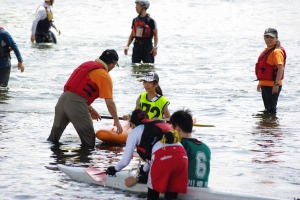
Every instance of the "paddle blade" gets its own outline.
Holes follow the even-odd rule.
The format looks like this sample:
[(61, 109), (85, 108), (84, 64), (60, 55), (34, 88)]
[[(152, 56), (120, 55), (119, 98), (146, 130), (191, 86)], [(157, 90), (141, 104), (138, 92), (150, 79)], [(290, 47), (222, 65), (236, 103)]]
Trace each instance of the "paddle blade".
[(96, 181), (99, 182), (105, 182), (106, 180), (106, 171), (102, 171), (96, 168), (86, 168), (84, 169), (87, 174)]
[(204, 127), (216, 127), (214, 125), (210, 125), (202, 124), (193, 124), (193, 126)]

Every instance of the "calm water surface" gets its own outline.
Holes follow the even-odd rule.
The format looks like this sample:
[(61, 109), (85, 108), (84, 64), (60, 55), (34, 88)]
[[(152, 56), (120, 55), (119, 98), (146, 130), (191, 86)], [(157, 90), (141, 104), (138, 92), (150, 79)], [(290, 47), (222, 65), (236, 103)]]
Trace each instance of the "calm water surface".
[[(72, 71), (83, 62), (97, 58), (104, 49), (115, 48), (120, 56), (120, 68), (116, 68), (110, 73), (114, 83), (114, 98), (120, 116), (130, 112), (135, 106), (135, 101), (139, 94), (144, 91), (138, 78), (148, 71), (155, 71), (159, 74), (164, 95), (171, 101), (169, 109), (173, 112), (184, 107), (192, 110), (199, 123), (214, 124), (216, 128), (203, 128), (195, 127), (194, 135), (210, 146), (212, 152), (211, 171), (209, 186), (216, 189), (289, 199), (300, 198), (300, 172), (299, 149), (300, 143), (299, 128), (300, 98), (299, 79), (300, 17), (298, 0), (275, 1), (263, 0), (211, 0), (193, 1), (189, 0), (163, 1), (152, 0), (149, 12), (157, 21), (159, 33), (158, 55), (154, 66), (132, 66), (131, 61), (131, 47), (130, 55), (124, 56), (123, 50), (130, 32), (131, 21), (136, 15), (134, 1), (98, 0), (75, 1), (63, 0), (56, 0), (54, 7), (56, 25), (62, 30), (62, 36), (57, 36), (58, 44), (49, 48), (32, 45), (29, 39), (32, 20), (39, 1), (0, 0), (0, 24), (8, 30), (19, 46), (26, 68), (22, 74), (13, 66), (8, 90), (0, 90), (0, 199), (139, 199), (145, 196), (73, 181), (67, 176), (56, 169), (56, 163), (69, 163), (81, 165), (95, 165), (103, 168), (116, 162), (122, 154), (123, 146), (106, 146), (98, 140), (95, 151), (88, 151), (80, 148), (80, 140), (72, 125), (68, 126), (61, 140), (63, 145), (56, 147), (46, 142), (53, 122), (54, 107), (65, 83)], [(284, 84), (278, 105), (278, 113), (276, 117), (260, 115), (263, 105), (260, 95), (256, 90), (254, 71), (254, 65), (258, 56), (265, 46), (262, 35), (267, 27), (278, 28), (279, 38), (288, 55)], [(95, 100), (94, 107), (103, 115), (109, 115), (103, 100)], [(93, 123), (96, 130), (112, 125), (111, 119)]]

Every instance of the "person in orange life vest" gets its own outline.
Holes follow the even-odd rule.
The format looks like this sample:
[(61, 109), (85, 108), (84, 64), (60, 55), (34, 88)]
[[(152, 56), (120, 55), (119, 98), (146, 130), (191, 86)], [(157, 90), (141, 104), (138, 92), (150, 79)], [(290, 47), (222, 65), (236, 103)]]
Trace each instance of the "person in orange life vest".
[(264, 40), (267, 46), (263, 52), (260, 55), (256, 64), (255, 71), (257, 78), (259, 82), (257, 86), (257, 91), (261, 93), (266, 113), (276, 114), (277, 110), (277, 104), (278, 100), (282, 87), (282, 80), (284, 77), (284, 71), (286, 59), (286, 53), (283, 47), (280, 46), (280, 42), (278, 40), (278, 33), (276, 29), (272, 28), (267, 28), (264, 33)]
[[(168, 106), (170, 103), (163, 95), (162, 90), (159, 85), (159, 76), (154, 72), (147, 72), (145, 76), (141, 81), (143, 81), (144, 89), (145, 87), (146, 92), (143, 93), (137, 98), (135, 110), (139, 108), (147, 112), (148, 115), (150, 119), (163, 119), (168, 120), (170, 116), (170, 112), (169, 111)], [(124, 115), (123, 118), (125, 120), (129, 120), (130, 116), (131, 115)]]
[(95, 143), (95, 132), (91, 118), (98, 120), (101, 120), (101, 116), (91, 105), (96, 98), (104, 98), (108, 110), (114, 120), (114, 124), (117, 128), (117, 132), (120, 134), (123, 132), (122, 127), (119, 121), (117, 113), (117, 109), (113, 99), (113, 84), (109, 72), (118, 64), (117, 62), (119, 58), (117, 52), (111, 49), (109, 49), (104, 51), (100, 57), (94, 61), (89, 61), (82, 64), (74, 70), (64, 87), (64, 92), (60, 97), (55, 107), (55, 115), (52, 130), (47, 140), (54, 143), (58, 143), (63, 132), (68, 124), (71, 122), (75, 128), (81, 140), (82, 146), (94, 147)]
[(54, 2), (54, 0), (45, 0), (42, 5), (39, 6), (37, 10), (35, 18), (32, 24), (32, 28), (31, 33), (32, 31), (31, 38), (30, 37), (31, 41), (32, 42), (36, 41), (36, 43), (50, 43), (48, 42), (56, 43), (56, 38), (54, 34), (50, 31), (50, 27), (52, 27), (57, 31), (60, 36), (61, 32), (55, 25), (53, 21), (53, 15), (51, 7), (53, 6)]
[[(135, 18), (133, 20), (131, 28), (132, 28), (131, 32), (129, 36), (128, 41), (124, 50), (125, 55), (129, 54), (128, 53), (128, 48), (134, 39), (134, 44), (132, 58), (132, 63), (139, 63), (143, 60), (143, 63), (154, 63), (154, 58), (157, 54), (158, 32), (156, 22), (147, 12), (147, 10), (151, 3), (147, 0), (135, 0), (136, 7), (136, 11), (139, 15)], [(152, 39), (154, 36), (154, 45), (153, 47)]]
[[(130, 124), (132, 129), (128, 136), (124, 153), (121, 160), (117, 164), (116, 166), (111, 166), (107, 168), (106, 174), (110, 175), (114, 175), (128, 165), (132, 157), (135, 147), (137, 148), (137, 152), (147, 163), (141, 167), (139, 175), (137, 178), (133, 177), (129, 177), (125, 180), (125, 184), (130, 188), (132, 179), (140, 183), (147, 183), (148, 188), (147, 199), (155, 200), (159, 198), (159, 193), (165, 193), (164, 199), (177, 199), (178, 193), (184, 194), (187, 192), (188, 178), (188, 161), (186, 152), (180, 141), (180, 134), (172, 130), (171, 126), (166, 123), (159, 121), (147, 120), (148, 116), (146, 112), (140, 109), (136, 109), (132, 113), (130, 120)], [(152, 132), (153, 134), (157, 133), (157, 128), (155, 129), (148, 123), (153, 123), (160, 124), (158, 129), (169, 135), (164, 135), (166, 140), (162, 139), (161, 140), (157, 139), (158, 135), (150, 136)], [(172, 138), (171, 142), (169, 143), (167, 138)], [(149, 158), (145, 159), (145, 155), (149, 155)], [(150, 148), (152, 152), (146, 152)], [(148, 170), (150, 174), (147, 174)]]
[(13, 50), (18, 60), (18, 69), (22, 72), (24, 71), (25, 67), (24, 68), (22, 57), (17, 45), (9, 33), (6, 31), (4, 29), (1, 25), (0, 27), (0, 87), (7, 87), (9, 80), (11, 69), (11, 62), (10, 51)]

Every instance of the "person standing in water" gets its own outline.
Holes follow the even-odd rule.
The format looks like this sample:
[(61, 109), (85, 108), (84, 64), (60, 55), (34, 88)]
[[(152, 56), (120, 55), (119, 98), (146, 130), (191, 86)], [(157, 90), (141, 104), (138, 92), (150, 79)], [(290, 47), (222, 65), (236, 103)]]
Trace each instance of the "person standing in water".
[(53, 13), (51, 8), (54, 4), (54, 0), (45, 0), (43, 4), (38, 7), (36, 14), (36, 16), (32, 24), (31, 35), (31, 42), (37, 41), (35, 42), (38, 43), (57, 43), (56, 38), (54, 34), (50, 31), (50, 27), (52, 27), (57, 31), (60, 36), (61, 32), (58, 28), (57, 30), (53, 20)]
[(276, 114), (277, 110), (277, 104), (278, 100), (282, 87), (282, 80), (284, 77), (284, 70), (286, 62), (286, 53), (284, 49), (280, 44), (278, 37), (278, 33), (276, 29), (272, 28), (267, 28), (264, 33), (264, 40), (267, 46), (264, 50), (260, 55), (256, 64), (255, 68), (255, 72), (256, 76), (259, 81), (257, 87), (257, 91), (261, 93), (266, 113), (272, 114)]
[(0, 87), (7, 87), (9, 80), (11, 69), (11, 60), (10, 51), (13, 50), (18, 60), (18, 69), (22, 72), (23, 72), (25, 68), (23, 64), (23, 60), (20, 52), (17, 45), (9, 33), (6, 31), (4, 29), (1, 25), (0, 28)]
[(64, 91), (60, 97), (55, 107), (55, 116), (51, 132), (47, 140), (57, 144), (59, 141), (67, 125), (71, 122), (79, 135), (82, 145), (93, 148), (95, 145), (95, 132), (91, 118), (97, 120), (101, 120), (101, 115), (91, 106), (95, 99), (100, 98), (105, 99), (106, 107), (114, 120), (114, 124), (117, 128), (117, 133), (120, 134), (124, 131), (119, 121), (117, 113), (117, 109), (113, 99), (113, 83), (109, 73), (118, 63), (119, 58), (117, 52), (112, 49), (106, 49), (101, 55), (101, 56), (94, 61), (88, 61), (83, 63), (75, 69), (64, 86)]
[[(132, 30), (129, 36), (128, 41), (124, 50), (125, 55), (127, 55), (129, 47), (133, 40), (134, 40), (133, 52), (132, 57), (132, 63), (139, 63), (143, 60), (143, 63), (154, 63), (154, 57), (157, 55), (158, 33), (156, 22), (147, 12), (147, 10), (151, 3), (147, 0), (135, 0), (136, 8), (136, 12), (139, 14), (138, 17), (134, 18), (131, 26)], [(152, 39), (154, 36), (154, 45), (153, 47)]]

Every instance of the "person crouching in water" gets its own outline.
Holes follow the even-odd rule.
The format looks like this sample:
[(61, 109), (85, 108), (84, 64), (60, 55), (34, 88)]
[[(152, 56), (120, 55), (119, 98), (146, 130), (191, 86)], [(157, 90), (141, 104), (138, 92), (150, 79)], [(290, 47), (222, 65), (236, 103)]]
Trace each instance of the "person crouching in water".
[[(140, 109), (136, 109), (132, 113), (130, 120), (131, 128), (133, 129), (129, 134), (127, 139), (124, 153), (121, 160), (116, 164), (118, 165), (108, 167), (106, 173), (109, 175), (115, 175), (115, 173), (121, 170), (128, 165), (132, 157), (135, 147), (137, 147), (137, 151), (141, 158), (146, 161), (145, 165), (140, 170), (140, 174), (146, 174), (149, 170), (148, 180), (147, 184), (148, 188), (147, 199), (152, 200), (158, 199), (160, 193), (164, 193), (164, 199), (177, 199), (178, 193), (187, 194), (188, 176), (188, 161), (186, 152), (180, 142), (180, 136), (178, 132), (173, 131), (170, 125), (162, 121), (156, 120), (148, 120), (148, 116), (146, 112)], [(145, 177), (141, 180), (139, 180), (140, 176), (136, 177), (137, 178), (131, 177), (137, 182), (145, 182)], [(172, 142), (168, 143), (169, 138), (172, 138)], [(161, 133), (162, 137), (155, 137)], [(155, 140), (155, 138), (159, 138), (161, 140)], [(125, 184), (129, 186), (126, 182)]]

